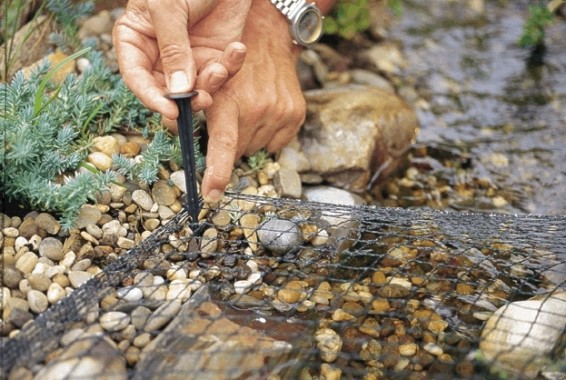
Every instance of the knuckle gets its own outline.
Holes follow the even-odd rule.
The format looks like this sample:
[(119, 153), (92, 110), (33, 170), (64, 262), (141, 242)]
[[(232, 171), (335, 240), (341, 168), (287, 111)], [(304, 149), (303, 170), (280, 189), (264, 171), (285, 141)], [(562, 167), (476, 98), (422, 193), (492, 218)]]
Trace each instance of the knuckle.
[(176, 44), (170, 44), (163, 46), (160, 50), (160, 54), (162, 62), (164, 66), (173, 66), (182, 64), (184, 62), (187, 55), (187, 51), (180, 46)]

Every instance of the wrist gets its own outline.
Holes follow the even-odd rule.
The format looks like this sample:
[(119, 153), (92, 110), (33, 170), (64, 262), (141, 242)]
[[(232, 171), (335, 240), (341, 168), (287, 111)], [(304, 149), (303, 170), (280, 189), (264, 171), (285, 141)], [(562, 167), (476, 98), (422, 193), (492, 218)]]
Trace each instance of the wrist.
[(269, 0), (253, 0), (246, 23), (242, 40), (246, 45), (264, 44), (268, 44), (268, 47), (276, 47), (282, 51), (287, 52), (297, 59), (303, 48), (298, 45), (293, 43), (293, 39), (290, 33), (289, 26), (289, 20), (280, 12), (275, 7)]

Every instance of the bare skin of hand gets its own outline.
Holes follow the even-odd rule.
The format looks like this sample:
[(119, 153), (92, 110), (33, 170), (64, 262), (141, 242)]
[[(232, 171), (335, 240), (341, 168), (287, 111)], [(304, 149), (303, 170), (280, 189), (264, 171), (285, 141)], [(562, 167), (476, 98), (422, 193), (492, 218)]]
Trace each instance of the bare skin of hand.
[(306, 105), (296, 73), (296, 63), (301, 49), (293, 44), (289, 33), (287, 20), (275, 10), (269, 1), (254, 1), (249, 16), (253, 21), (248, 21), (241, 41), (249, 48), (242, 70), (213, 95), (214, 103), (206, 111), (209, 138), (206, 163), (207, 168), (203, 179), (202, 190), (204, 199), (209, 202), (217, 202), (221, 197), (225, 187), (229, 182), (235, 161), (243, 155), (250, 155), (264, 147), (272, 153), (284, 147), (296, 135), (304, 120), (306, 112)]
[(250, 6), (252, 0), (130, 0), (123, 16), (116, 22), (113, 32), (113, 41), (122, 75), (126, 84), (147, 108), (162, 114), (166, 125), (173, 126), (178, 114), (178, 110), (174, 102), (163, 96), (170, 92), (187, 92), (195, 89), (199, 90), (199, 95), (193, 99), (192, 105), (195, 111), (209, 107), (212, 103), (211, 95), (240, 70), (244, 62), (246, 51), (246, 46), (239, 42)]

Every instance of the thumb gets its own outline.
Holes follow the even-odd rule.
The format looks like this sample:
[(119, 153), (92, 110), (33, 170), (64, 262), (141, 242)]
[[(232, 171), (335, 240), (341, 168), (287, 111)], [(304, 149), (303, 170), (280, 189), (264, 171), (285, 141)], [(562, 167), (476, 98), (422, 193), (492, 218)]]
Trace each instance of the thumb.
[(188, 33), (189, 11), (186, 1), (164, 0), (159, 1), (147, 1), (148, 9), (156, 36), (166, 82), (169, 91), (173, 93), (187, 92), (193, 89), (195, 83), (196, 73), (195, 63), (193, 57)]

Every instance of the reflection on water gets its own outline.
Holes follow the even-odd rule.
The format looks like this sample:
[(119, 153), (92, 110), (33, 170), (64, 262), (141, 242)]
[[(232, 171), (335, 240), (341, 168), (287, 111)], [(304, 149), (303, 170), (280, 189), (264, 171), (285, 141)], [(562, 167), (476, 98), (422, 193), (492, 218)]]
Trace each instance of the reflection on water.
[(422, 96), (426, 98), (430, 106), (418, 110), (422, 129), (418, 140), (430, 147), (462, 151), (471, 155), (473, 172), (479, 176), (487, 176), (500, 187), (520, 194), (521, 201), (514, 205), (515, 211), (554, 215), (566, 215), (566, 37), (566, 22), (562, 18), (547, 31), (546, 42), (547, 47), (543, 66), (529, 60), (529, 51), (518, 47), (517, 42), (528, 14), (528, 1), (486, 2), (484, 13), (476, 13), (463, 4), (468, 1), (414, 0), (405, 2), (404, 15), (394, 27), (393, 35), (404, 43), (404, 49), (409, 62), (406, 76), (413, 79)]

